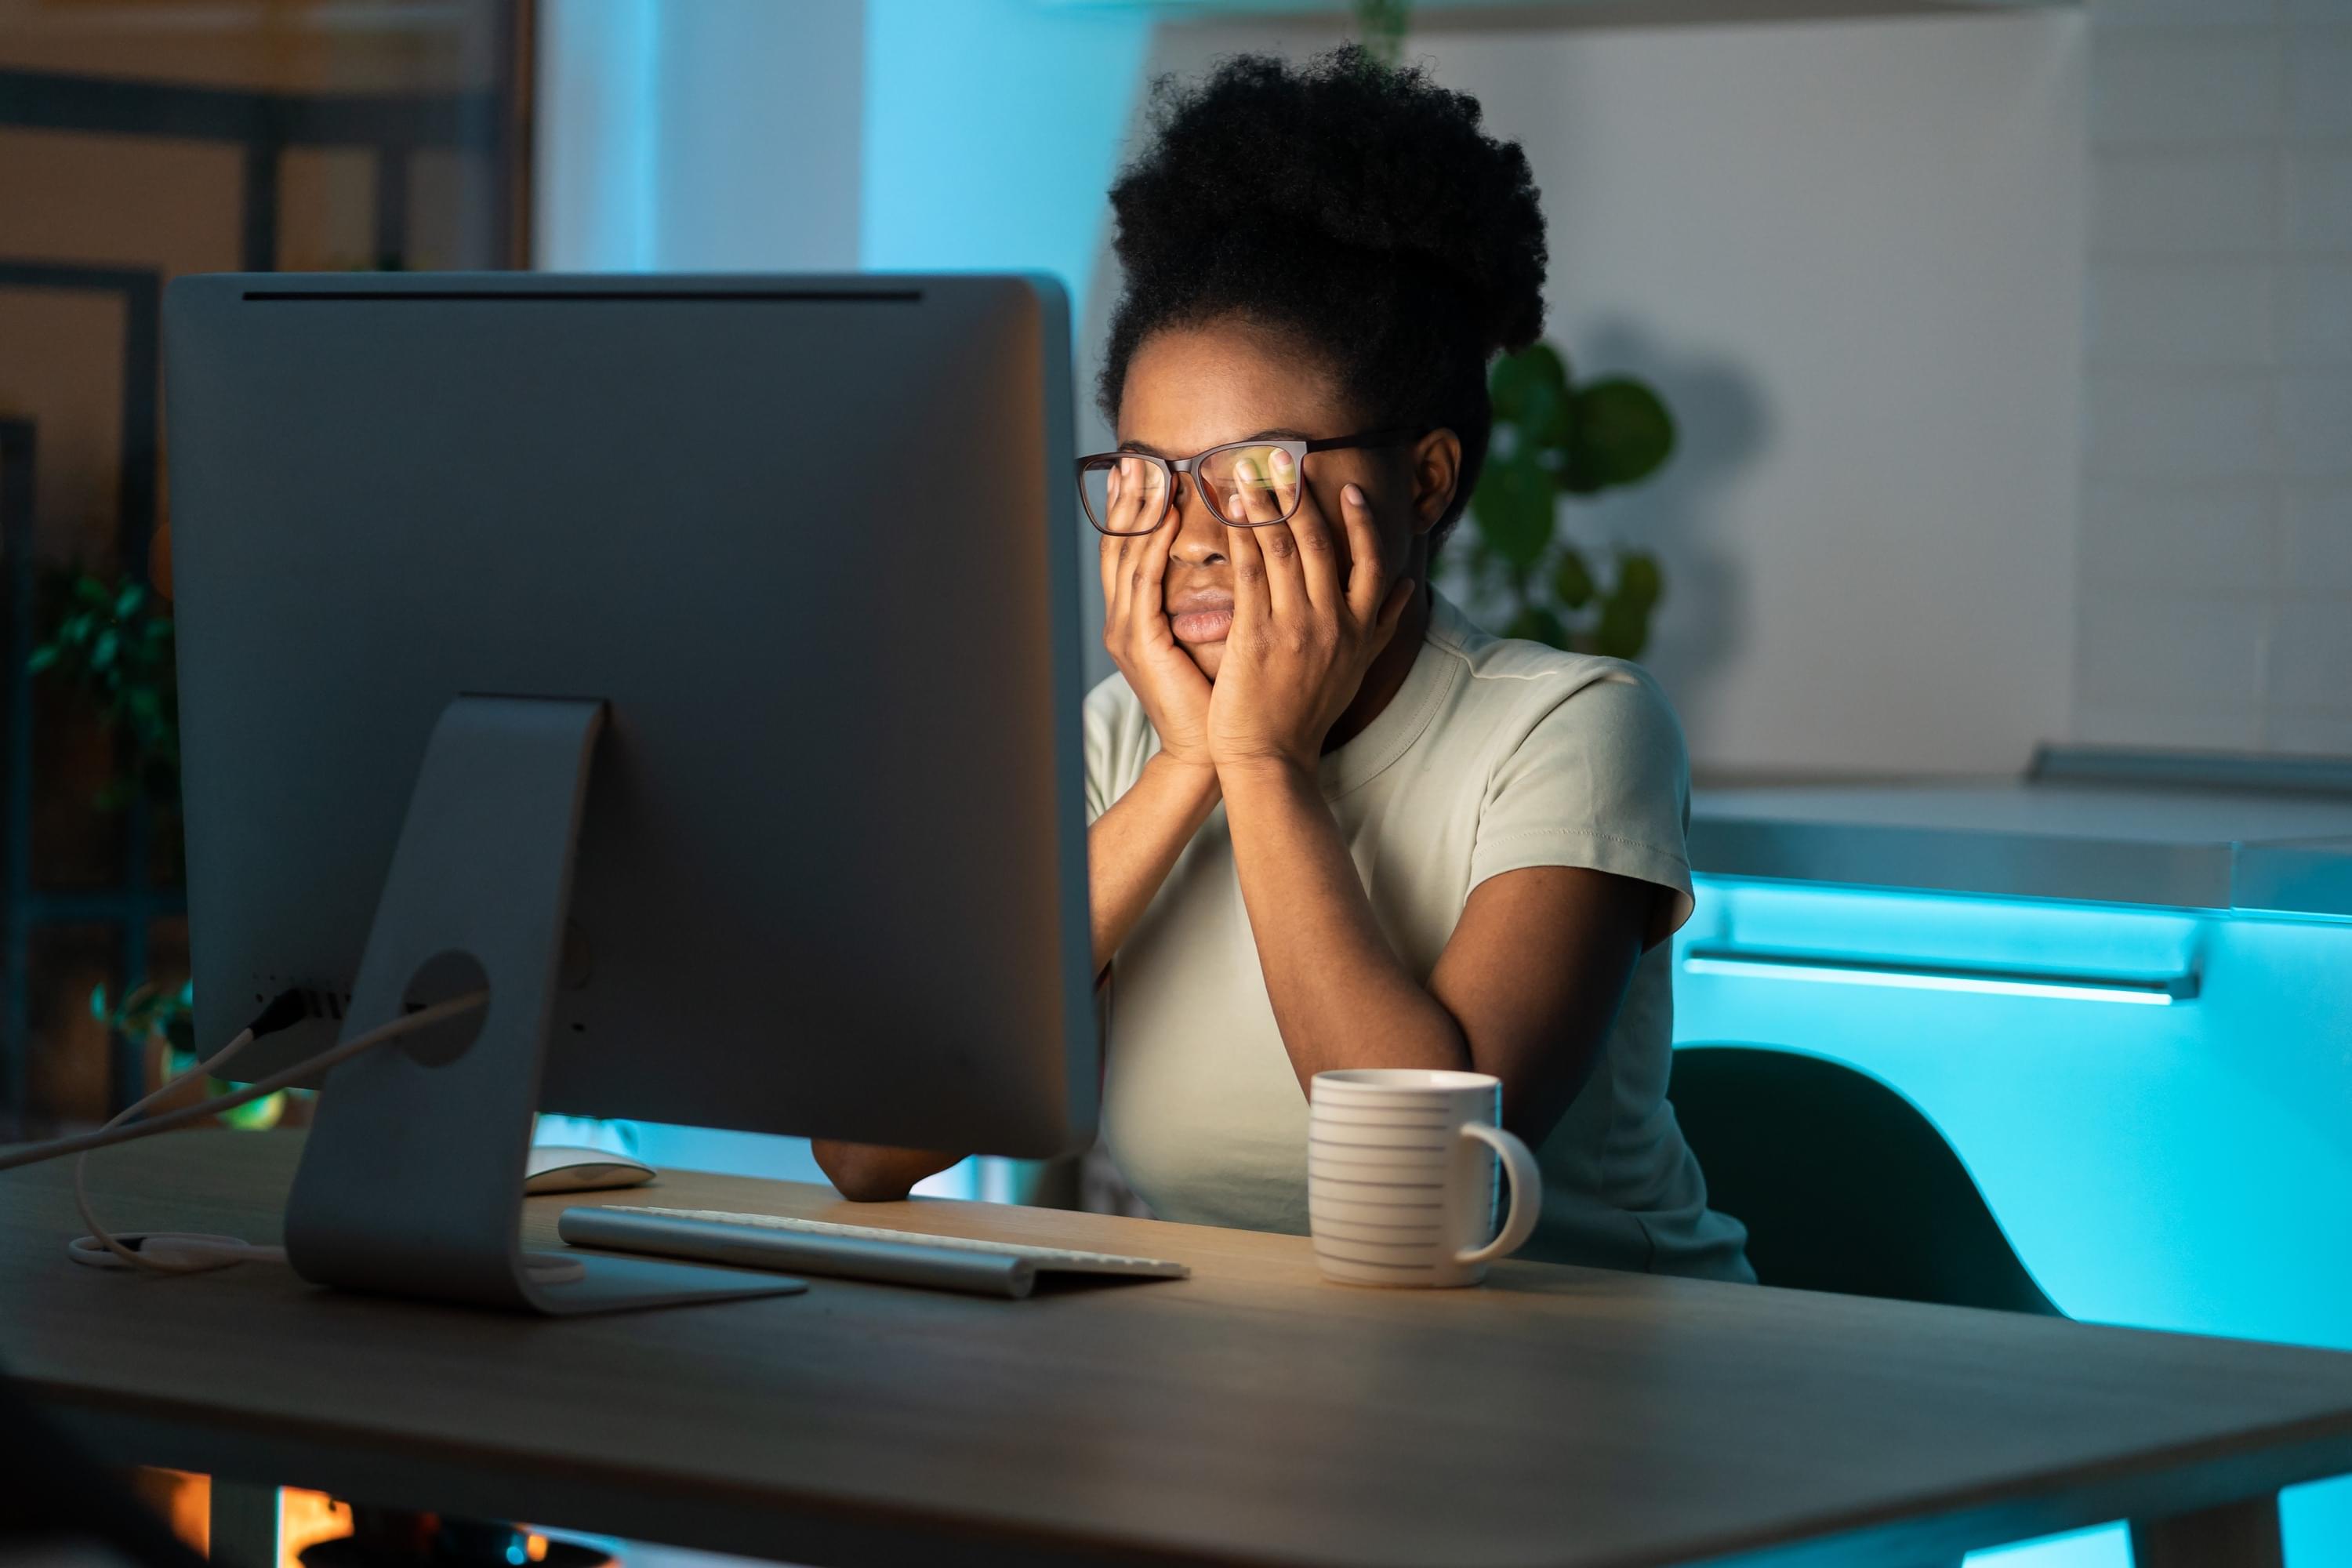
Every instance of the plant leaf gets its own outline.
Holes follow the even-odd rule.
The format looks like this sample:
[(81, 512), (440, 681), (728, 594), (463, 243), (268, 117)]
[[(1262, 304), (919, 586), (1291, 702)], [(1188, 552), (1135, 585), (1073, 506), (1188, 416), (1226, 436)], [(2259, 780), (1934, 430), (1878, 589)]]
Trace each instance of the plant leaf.
[(1649, 608), (1634, 602), (1621, 593), (1605, 599), (1594, 635), (1594, 650), (1606, 657), (1630, 660), (1638, 658), (1647, 641)]
[(1646, 611), (1655, 606), (1663, 595), (1663, 573), (1656, 557), (1647, 551), (1628, 549), (1619, 552), (1617, 595)]
[(1497, 558), (1509, 566), (1523, 570), (1535, 563), (1551, 540), (1556, 521), (1556, 500), (1552, 482), (1536, 450), (1524, 448), (1506, 459), (1488, 465), (1481, 474), (1471, 508), (1484, 540)]
[(1524, 350), (1498, 360), (1490, 376), (1490, 395), (1496, 420), (1532, 427), (1534, 416), (1546, 402), (1564, 405), (1570, 397), (1569, 369), (1557, 349), (1548, 342), (1539, 342)]
[(1633, 484), (1653, 474), (1672, 454), (1676, 436), (1672, 417), (1654, 392), (1638, 381), (1622, 377), (1595, 382), (1575, 392), (1572, 411), (1574, 437), (1560, 471), (1560, 488), (1577, 494), (1591, 494), (1605, 488)]
[(1570, 544), (1564, 547), (1553, 577), (1553, 592), (1562, 605), (1571, 611), (1581, 609), (1594, 598), (1597, 589), (1582, 553)]

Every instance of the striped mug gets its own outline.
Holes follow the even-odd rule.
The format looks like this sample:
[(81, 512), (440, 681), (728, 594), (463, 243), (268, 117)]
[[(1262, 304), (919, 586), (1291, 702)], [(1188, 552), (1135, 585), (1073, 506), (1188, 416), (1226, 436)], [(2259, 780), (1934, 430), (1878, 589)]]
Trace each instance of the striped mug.
[[(1318, 1072), (1312, 1080), (1308, 1157), (1310, 1226), (1318, 1262), (1326, 1279), (1353, 1284), (1412, 1287), (1467, 1286), (1483, 1279), (1486, 1264), (1523, 1246), (1536, 1226), (1543, 1193), (1538, 1166), (1524, 1142), (1498, 1127), (1500, 1080), (1487, 1074), (1431, 1069), (1347, 1069)], [(1511, 1184), (1508, 1214), (1499, 1235), (1493, 1235), (1498, 1158)]]

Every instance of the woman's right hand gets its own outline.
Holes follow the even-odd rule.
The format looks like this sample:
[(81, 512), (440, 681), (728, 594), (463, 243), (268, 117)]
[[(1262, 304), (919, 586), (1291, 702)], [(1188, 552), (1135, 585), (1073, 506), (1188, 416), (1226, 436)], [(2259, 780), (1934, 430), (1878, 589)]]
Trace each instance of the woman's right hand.
[[(1104, 646), (1138, 698), (1160, 738), (1161, 755), (1213, 772), (1206, 740), (1206, 722), (1211, 682), (1174, 637), (1164, 607), (1164, 576), (1178, 529), (1172, 514), (1150, 534), (1106, 534), (1101, 539), (1100, 561), (1105, 612)], [(1123, 476), (1114, 469), (1108, 484), (1113, 527), (1131, 526), (1130, 518), (1147, 495), (1157, 500), (1152, 486), (1121, 482)]]

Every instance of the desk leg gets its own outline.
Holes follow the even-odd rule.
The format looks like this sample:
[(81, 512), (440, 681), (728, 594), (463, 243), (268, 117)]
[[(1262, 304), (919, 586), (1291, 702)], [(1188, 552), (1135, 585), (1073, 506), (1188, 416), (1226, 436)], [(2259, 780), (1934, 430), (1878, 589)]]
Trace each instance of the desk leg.
[(215, 1477), (210, 1483), (209, 1558), (216, 1568), (277, 1568), (279, 1542), (279, 1495), (276, 1487), (226, 1481)]
[(2275, 1495), (2189, 1513), (2130, 1521), (2130, 1538), (2136, 1568), (2283, 1568), (2284, 1561)]

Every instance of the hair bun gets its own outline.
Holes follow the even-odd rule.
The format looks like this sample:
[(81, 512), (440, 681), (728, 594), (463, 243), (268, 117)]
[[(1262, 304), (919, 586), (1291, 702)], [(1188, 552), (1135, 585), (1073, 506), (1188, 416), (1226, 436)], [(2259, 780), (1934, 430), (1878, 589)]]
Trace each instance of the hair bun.
[(1389, 259), (1409, 271), (1433, 274), (1457, 289), (1485, 352), (1518, 350), (1541, 332), (1547, 251), (1538, 196), (1520, 146), (1485, 134), (1477, 100), (1437, 85), (1422, 68), (1389, 68), (1352, 43), (1297, 65), (1263, 55), (1224, 59), (1204, 82), (1187, 90), (1167, 77), (1154, 84), (1156, 140), (1148, 154), (1127, 170), (1111, 193), (1118, 221), (1117, 252), (1131, 281), (1163, 284), (1267, 263), (1270, 252), (1308, 267), (1335, 250)]

